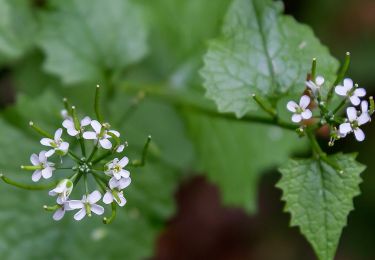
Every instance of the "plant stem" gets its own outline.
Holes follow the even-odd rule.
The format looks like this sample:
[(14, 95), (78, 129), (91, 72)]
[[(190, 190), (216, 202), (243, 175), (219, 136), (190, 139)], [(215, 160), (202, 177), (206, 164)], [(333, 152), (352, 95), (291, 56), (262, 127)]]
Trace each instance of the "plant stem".
[(193, 99), (192, 97), (193, 93), (188, 93), (185, 91), (177, 91), (173, 89), (169, 88), (165, 88), (156, 86), (144, 86), (138, 87), (130, 86), (125, 84), (122, 88), (125, 92), (133, 93), (137, 93), (141, 90), (146, 94), (160, 99), (164, 101), (168, 102), (177, 107), (185, 109), (188, 109), (205, 114), (213, 117), (222, 118), (229, 120), (247, 122), (259, 123), (271, 125), (276, 125), (282, 128), (289, 130), (295, 131), (298, 127), (297, 125), (282, 121), (278, 118), (274, 118), (266, 117), (255, 115), (246, 115), (238, 119), (234, 114), (228, 113), (221, 113), (217, 112), (215, 108), (207, 105), (207, 101), (202, 99), (203, 98), (195, 94)]
[(344, 107), (347, 102), (347, 100), (345, 99), (343, 100), (342, 101), (338, 106), (336, 109), (334, 109), (333, 113), (334, 115), (338, 112)]
[(44, 190), (49, 189), (57, 185), (57, 182), (54, 182), (47, 185), (34, 185), (22, 184), (10, 179), (2, 174), (0, 174), (0, 178), (6, 183), (13, 186), (24, 189), (29, 190)]
[(98, 149), (98, 144), (96, 144), (91, 153), (87, 161), (90, 162), (93, 157)]
[(330, 102), (333, 96), (333, 92), (335, 87), (343, 80), (348, 69), (350, 64), (350, 54), (348, 51), (346, 54), (344, 63), (341, 68), (334, 83), (333, 84), (330, 89), (327, 96), (327, 104)]
[(149, 135), (144, 146), (142, 151), (142, 155), (141, 160), (136, 160), (132, 162), (131, 162), (130, 166), (137, 167), (143, 167), (145, 164), (146, 159), (150, 142), (151, 142), (151, 136)]
[(92, 165), (94, 165), (98, 163), (102, 160), (111, 155), (112, 153), (113, 152), (109, 151), (105, 153), (94, 160), (92, 161)]

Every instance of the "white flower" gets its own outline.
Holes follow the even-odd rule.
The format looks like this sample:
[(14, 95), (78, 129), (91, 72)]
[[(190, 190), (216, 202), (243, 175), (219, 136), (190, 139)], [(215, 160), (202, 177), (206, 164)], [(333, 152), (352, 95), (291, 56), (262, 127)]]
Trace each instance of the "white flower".
[(109, 190), (109, 188), (103, 197), (103, 202), (106, 204), (110, 204), (114, 201), (121, 207), (123, 207), (126, 203), (127, 202), (125, 198), (124, 199), (123, 191), (116, 190)]
[(64, 120), (62, 124), (64, 128), (68, 129), (67, 130), (67, 133), (71, 136), (76, 136), (84, 130), (84, 127), (90, 125), (91, 121), (90, 117), (87, 116), (83, 118), (80, 123), (79, 130), (76, 129), (74, 123), (73, 119), (70, 117)]
[(82, 220), (86, 215), (91, 216), (91, 212), (93, 212), (98, 215), (102, 215), (104, 212), (104, 208), (101, 206), (94, 203), (98, 202), (101, 198), (101, 194), (99, 191), (95, 190), (90, 194), (86, 197), (86, 195), (83, 196), (82, 200), (73, 200), (69, 201), (69, 207), (72, 209), (81, 209), (74, 215), (74, 219), (78, 221)]
[(312, 117), (312, 113), (310, 109), (307, 109), (310, 103), (310, 97), (306, 95), (303, 95), (300, 100), (299, 105), (295, 102), (293, 101), (289, 101), (287, 104), (287, 108), (289, 111), (294, 113), (292, 116), (292, 121), (296, 123), (298, 123), (302, 121), (302, 119), (309, 119)]
[(69, 143), (65, 142), (61, 139), (62, 131), (62, 129), (60, 128), (55, 132), (54, 139), (46, 138), (42, 138), (40, 142), (43, 145), (48, 146), (54, 148), (50, 150), (44, 154), (48, 157), (52, 156), (55, 152), (55, 151), (60, 155), (65, 155), (68, 151), (69, 147)]
[(364, 99), (361, 103), (361, 110), (362, 114), (367, 114), (369, 118), (369, 121), (371, 121), (371, 117), (369, 113), (368, 104), (369, 103), (365, 100)]
[(351, 132), (353, 131), (356, 139), (358, 140), (356, 141), (362, 141), (366, 138), (364, 132), (358, 127), (370, 121), (370, 117), (367, 113), (363, 113), (362, 112), (360, 116), (357, 115), (357, 110), (353, 107), (348, 107), (347, 110), (348, 121), (350, 121), (344, 123), (339, 126), (339, 130), (341, 134), (346, 135)]
[(73, 184), (71, 180), (67, 179), (62, 179), (58, 184), (53, 190), (49, 191), (49, 195), (52, 196), (58, 196), (56, 202), (61, 205), (65, 203), (67, 200), (73, 189)]
[(344, 78), (343, 86), (341, 85), (339, 85), (335, 87), (335, 91), (338, 95), (343, 96), (349, 97), (350, 100), (352, 104), (356, 106), (360, 104), (360, 97), (364, 97), (366, 94), (366, 90), (363, 88), (357, 88), (353, 89), (353, 82), (350, 78), (346, 78), (345, 80)]
[(125, 145), (121, 144), (121, 145), (117, 147), (116, 152), (118, 153), (122, 153), (125, 147)]
[(315, 96), (316, 94), (316, 93), (320, 91), (320, 87), (324, 84), (325, 80), (322, 76), (317, 76), (315, 80), (315, 81), (310, 80), (306, 82), (307, 87), (309, 87), (313, 93)]
[(57, 209), (53, 215), (53, 219), (56, 221), (57, 221), (61, 220), (64, 216), (66, 211), (68, 211), (72, 210), (69, 205), (69, 202), (67, 201), (63, 203), (62, 203), (58, 209)]
[(85, 139), (94, 140), (98, 140), (101, 147), (105, 149), (110, 149), (112, 148), (112, 144), (108, 139), (112, 136), (108, 135), (108, 132), (113, 134), (118, 137), (120, 137), (120, 133), (118, 131), (110, 130), (106, 130), (106, 128), (97, 121), (92, 119), (91, 124), (91, 125), (95, 132), (91, 131), (84, 132), (83, 134), (83, 138)]
[(69, 115), (68, 111), (65, 109), (64, 109), (60, 111), (60, 114), (63, 119), (67, 119), (71, 118)]
[(121, 178), (118, 180), (114, 177), (112, 177), (109, 182), (109, 185), (110, 189), (116, 189), (120, 190), (124, 189), (130, 185), (131, 183), (131, 179), (130, 177), (126, 178)]
[(48, 162), (47, 159), (46, 152), (44, 151), (39, 152), (39, 156), (35, 154), (32, 154), (30, 158), (32, 165), (37, 167), (40, 169), (35, 170), (32, 175), (32, 180), (35, 182), (39, 181), (42, 176), (45, 179), (49, 179), (52, 175), (53, 171), (56, 169), (53, 167), (55, 164), (51, 162)]
[(130, 172), (124, 169), (123, 168), (128, 164), (129, 160), (125, 155), (120, 161), (118, 158), (116, 158), (114, 159), (106, 165), (105, 174), (109, 176), (113, 176), (116, 180), (120, 180), (122, 178), (127, 178), (130, 176)]

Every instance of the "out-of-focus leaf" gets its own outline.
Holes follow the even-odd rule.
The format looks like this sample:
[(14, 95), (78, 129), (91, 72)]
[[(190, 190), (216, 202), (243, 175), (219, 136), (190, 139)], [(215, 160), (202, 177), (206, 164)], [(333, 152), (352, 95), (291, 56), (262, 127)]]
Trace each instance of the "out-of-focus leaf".
[(261, 0), (235, 0), (232, 5), (226, 17), (222, 32), (222, 36), (210, 43), (209, 49), (204, 59), (205, 63), (202, 73), (207, 97), (215, 101), (221, 112), (233, 112), (239, 117), (257, 108), (257, 104), (249, 99), (253, 93), (275, 98), (286, 93), (293, 94), (299, 94), (304, 91), (306, 75), (310, 68), (312, 58), (317, 57), (319, 66), (318, 73), (322, 74), (330, 81), (338, 68), (338, 63), (329, 53), (326, 47), (322, 46), (309, 27), (299, 24), (291, 17), (282, 15), (283, 8), (281, 1)]
[[(179, 175), (179, 171), (160, 160), (155, 161), (151, 155), (145, 167), (131, 171), (132, 183), (124, 192), (128, 202), (124, 208), (118, 210), (116, 220), (111, 225), (102, 225), (100, 217), (94, 217), (78, 223), (72, 219), (72, 213), (68, 212), (61, 222), (52, 221), (51, 214), (43, 211), (42, 205), (53, 203), (53, 199), (49, 197), (47, 191), (37, 192), (19, 190), (0, 182), (0, 206), (2, 210), (0, 214), (0, 225), (2, 231), (0, 235), (0, 259), (7, 259), (87, 259), (144, 259), (152, 254), (154, 240), (164, 222), (174, 211), (173, 200), (173, 194)], [(43, 147), (39, 143), (39, 139), (32, 136), (22, 126), (27, 127), (28, 120), (24, 122), (25, 118), (31, 117), (36, 121), (43, 121), (46, 129), (59, 128), (59, 98), (51, 92), (46, 92), (35, 98), (20, 97), (16, 106), (8, 109), (0, 120), (0, 171), (10, 177), (26, 183), (31, 183), (31, 172), (20, 171), (19, 165), (28, 163), (29, 157), (31, 153), (40, 151)], [(136, 133), (146, 131), (141, 127), (149, 125), (148, 117), (137, 118), (137, 123), (128, 127), (133, 129), (128, 134), (125, 127), (121, 132), (128, 140), (130, 145), (127, 149), (127, 155), (132, 159), (139, 159), (141, 146), (147, 137)], [(158, 134), (156, 139), (169, 154), (173, 154), (172, 149), (176, 149), (176, 155), (181, 147), (176, 145), (168, 147), (170, 135), (162, 135)], [(160, 117), (169, 122), (172, 129), (179, 124), (174, 114), (165, 109), (159, 109)], [(186, 142), (180, 140), (183, 136), (172, 139), (179, 144)], [(142, 139), (133, 142), (133, 135)], [(72, 199), (78, 199), (78, 195), (73, 192)], [(145, 113), (149, 114), (154, 107), (150, 107)], [(111, 213), (108, 207), (106, 214)], [(117, 110), (122, 109), (120, 104)], [(22, 122), (17, 124), (14, 120)]]
[(147, 26), (144, 19), (142, 10), (131, 0), (110, 0), (106, 1), (96, 0), (69, 0), (65, 1), (53, 1), (53, 8), (40, 16), (43, 27), (39, 42), (47, 57), (44, 67), (49, 72), (59, 76), (65, 84), (72, 84), (85, 82), (106, 83), (116, 74), (143, 58), (147, 52)]
[(36, 28), (36, 24), (30, 7), (31, 3), (27, 0), (0, 0), (0, 63), (19, 58), (33, 45), (35, 37)]
[(291, 152), (301, 147), (304, 143), (296, 137), (295, 133), (282, 130), (280, 128), (248, 123), (229, 121), (223, 119), (211, 118), (206, 115), (189, 115), (189, 128), (192, 134), (192, 139), (195, 144), (197, 152), (197, 157), (201, 165), (203, 171), (206, 172), (210, 179), (220, 187), (224, 201), (228, 204), (243, 207), (253, 214), (256, 210), (258, 181), (261, 173), (274, 167), (286, 160)]
[(335, 253), (343, 227), (346, 225), (349, 212), (354, 209), (353, 202), (353, 198), (360, 194), (359, 184), (361, 183), (360, 173), (365, 170), (365, 166), (355, 161), (356, 155), (337, 154), (329, 157), (344, 170), (343, 175), (322, 160), (309, 159), (301, 160), (289, 160), (280, 170), (282, 177), (277, 186), (283, 191), (283, 195), (282, 199), (286, 202), (285, 210), (291, 213), (291, 226), (299, 226), (302, 233), (312, 245), (319, 259), (324, 260), (329, 260), (334, 259)]

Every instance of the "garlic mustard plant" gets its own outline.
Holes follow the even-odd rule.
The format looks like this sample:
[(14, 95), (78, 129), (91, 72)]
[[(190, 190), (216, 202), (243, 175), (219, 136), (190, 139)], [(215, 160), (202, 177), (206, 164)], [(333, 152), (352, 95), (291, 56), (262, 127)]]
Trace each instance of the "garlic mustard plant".
[[(130, 171), (124, 167), (139, 167), (144, 165), (151, 137), (148, 137), (143, 149), (141, 160), (131, 161), (123, 154), (126, 150), (127, 142), (121, 140), (121, 133), (113, 129), (108, 122), (103, 121), (98, 104), (100, 87), (96, 86), (95, 105), (96, 120), (86, 116), (79, 120), (75, 106), (70, 106), (67, 99), (63, 99), (65, 107), (60, 113), (63, 118), (62, 128), (58, 128), (53, 135), (39, 127), (34, 122), (30, 122), (30, 126), (44, 137), (39, 141), (42, 145), (48, 147), (48, 151), (44, 150), (30, 156), (31, 165), (21, 165), (22, 170), (32, 171), (31, 178), (35, 183), (43, 179), (54, 179), (55, 181), (46, 186), (32, 186), (21, 184), (1, 175), (1, 179), (7, 183), (22, 188), (34, 190), (49, 188), (49, 195), (56, 198), (56, 204), (51, 206), (44, 205), (45, 210), (54, 212), (53, 219), (57, 221), (61, 220), (67, 212), (77, 210), (74, 215), (75, 220), (80, 221), (86, 216), (91, 217), (93, 213), (97, 215), (103, 215), (106, 209), (100, 205), (102, 198), (104, 205), (111, 204), (112, 214), (108, 217), (104, 217), (103, 222), (110, 223), (116, 217), (116, 206), (123, 207), (126, 203), (123, 190), (131, 184)], [(82, 154), (77, 154), (73, 147), (79, 146)], [(78, 196), (82, 199), (71, 199)], [(85, 190), (83, 194), (79, 194), (81, 190)], [(81, 184), (83, 189), (77, 188)], [(68, 171), (68, 175), (62, 174)]]

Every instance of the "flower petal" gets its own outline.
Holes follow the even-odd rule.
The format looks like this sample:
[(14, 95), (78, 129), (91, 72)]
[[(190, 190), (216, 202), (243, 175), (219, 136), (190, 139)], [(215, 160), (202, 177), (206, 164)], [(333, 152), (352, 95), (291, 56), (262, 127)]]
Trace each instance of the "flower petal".
[(88, 195), (88, 202), (91, 204), (93, 204), (97, 202), (101, 199), (102, 195), (101, 194), (98, 190), (93, 191), (91, 194)]
[(307, 81), (305, 82), (307, 87), (309, 87), (312, 91), (314, 93), (316, 92), (318, 88), (314, 82), (310, 80), (311, 81)]
[(96, 120), (92, 120), (91, 123), (91, 125), (95, 132), (98, 134), (101, 132), (102, 125)]
[(120, 176), (124, 178), (128, 178), (130, 176), (130, 172), (126, 170), (121, 170), (120, 172)]
[(303, 95), (300, 100), (299, 105), (300, 107), (304, 109), (307, 108), (310, 103), (310, 97), (306, 95)]
[(354, 95), (350, 97), (350, 100), (353, 105), (356, 106), (360, 104), (360, 100), (359, 97), (358, 97)]
[(80, 123), (82, 127), (83, 126), (86, 126), (90, 124), (91, 122), (91, 118), (87, 116), (83, 118)]
[(302, 118), (303, 117), (299, 114), (293, 114), (291, 120), (296, 123), (297, 123), (301, 122)]
[(74, 216), (74, 219), (78, 221), (82, 220), (86, 215), (86, 211), (85, 208), (83, 208), (77, 212)]
[(49, 167), (48, 167), (44, 169), (43, 169), (41, 173), (42, 173), (43, 178), (48, 179), (52, 176), (53, 168)]
[(57, 221), (61, 220), (64, 216), (65, 215), (65, 211), (64, 208), (60, 208), (53, 214), (53, 218), (56, 222)]
[(323, 77), (319, 75), (319, 76), (316, 77), (315, 81), (318, 86), (319, 86), (323, 85), (325, 81), (324, 77)]
[(37, 170), (33, 172), (32, 177), (32, 181), (36, 182), (39, 181), (42, 175), (42, 171), (41, 170)]
[(296, 107), (297, 109), (298, 105), (295, 101), (289, 101), (287, 104), (287, 109), (291, 112), (296, 112)]
[(128, 164), (129, 160), (125, 155), (118, 163), (122, 168), (126, 166)]
[(102, 215), (104, 212), (104, 208), (101, 206), (96, 204), (92, 204), (91, 207), (91, 211), (98, 215)]
[(70, 209), (79, 209), (84, 207), (84, 205), (82, 201), (78, 200), (70, 200), (68, 203)]
[(83, 133), (83, 137), (84, 139), (93, 140), (97, 139), (97, 134), (95, 132), (91, 131), (88, 131)]
[(343, 86), (339, 85), (335, 87), (335, 91), (338, 95), (343, 96), (347, 96), (348, 90), (349, 89)]
[(74, 124), (72, 120), (68, 119), (64, 120), (62, 124), (64, 128), (68, 129), (73, 128), (74, 128)]
[(59, 147), (59, 150), (66, 152), (69, 148), (69, 143), (67, 142), (62, 142)]
[(49, 138), (42, 138), (40, 141), (41, 144), (45, 146), (51, 146), (51, 143), (55, 141)]
[(357, 119), (357, 110), (353, 107), (348, 107), (347, 110), (347, 115), (350, 122), (351, 122)]
[(30, 160), (32, 164), (32, 165), (37, 166), (35, 165), (39, 165), (40, 161), (39, 162), (39, 158), (36, 154), (32, 154), (30, 158)]
[(354, 131), (354, 133), (356, 140), (360, 142), (364, 140), (365, 139), (365, 135), (363, 131), (359, 128), (356, 128)]
[(368, 102), (365, 100), (361, 102), (361, 109), (362, 113), (368, 113)]
[(359, 97), (364, 97), (366, 94), (366, 90), (363, 88), (357, 88), (356, 90), (355, 88), (354, 95), (355, 95)]
[(68, 127), (67, 132), (70, 136), (75, 136), (79, 134), (79, 130), (78, 132), (75, 128), (69, 128)]
[(61, 138), (63, 130), (60, 128), (56, 130), (54, 137), (55, 140), (59, 140)]
[(126, 188), (127, 187), (131, 184), (131, 179), (130, 177), (128, 178), (123, 178), (118, 181), (118, 188), (121, 190)]
[(349, 123), (344, 123), (339, 126), (339, 130), (340, 134), (346, 135), (347, 134), (352, 131), (351, 124)]
[(368, 113), (362, 113), (358, 118), (357, 120), (358, 124), (358, 125), (362, 125), (370, 121), (371, 119)]
[(116, 150), (117, 153), (122, 153), (125, 147), (125, 145), (122, 145), (118, 146), (118, 148)]
[(119, 186), (119, 182), (117, 181), (115, 177), (112, 177), (109, 182), (109, 185), (110, 189), (113, 189), (118, 187)]
[(114, 130), (112, 130), (108, 131), (118, 137), (120, 137), (120, 133), (118, 131)]
[(47, 157), (46, 153), (48, 152), (45, 151), (41, 151), (39, 154), (39, 162), (46, 163), (47, 161)]
[(352, 86), (354, 85), (352, 79), (348, 78), (347, 78), (346, 79), (345, 78), (343, 82), (345, 89), (346, 87), (348, 91), (349, 90), (354, 87)]
[(305, 119), (310, 119), (312, 116), (312, 114), (311, 110), (307, 109), (305, 111), (301, 113), (302, 118)]
[(112, 193), (108, 190), (103, 197), (103, 202), (106, 204), (111, 204), (113, 201), (113, 197)]
[(51, 157), (55, 152), (55, 150), (53, 149), (50, 150), (45, 153), (46, 158), (47, 157)]
[(118, 205), (121, 207), (123, 207), (126, 203), (127, 202), (122, 192), (118, 194), (118, 196), (120, 200), (121, 201), (117, 201)]
[(100, 139), (99, 142), (102, 148), (107, 149), (107, 150), (112, 148), (112, 143), (107, 139)]

